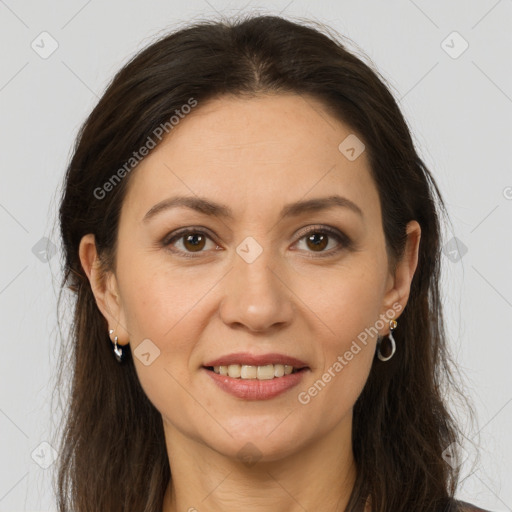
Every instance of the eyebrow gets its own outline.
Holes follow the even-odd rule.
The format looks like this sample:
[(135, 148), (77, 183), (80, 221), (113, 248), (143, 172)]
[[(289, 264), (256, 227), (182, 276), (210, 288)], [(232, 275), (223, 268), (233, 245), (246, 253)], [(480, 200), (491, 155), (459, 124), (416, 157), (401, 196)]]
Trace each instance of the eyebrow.
[[(186, 207), (206, 215), (220, 217), (233, 220), (234, 216), (232, 211), (228, 206), (219, 204), (207, 199), (195, 196), (176, 196), (163, 200), (155, 205), (147, 212), (143, 218), (143, 222), (147, 222), (158, 214), (166, 210), (178, 207)], [(294, 217), (306, 213), (321, 211), (335, 207), (341, 207), (352, 211), (363, 218), (364, 216), (360, 207), (349, 199), (338, 195), (332, 195), (330, 196), (299, 201), (285, 205), (281, 210), (279, 218), (282, 219), (289, 217)]]

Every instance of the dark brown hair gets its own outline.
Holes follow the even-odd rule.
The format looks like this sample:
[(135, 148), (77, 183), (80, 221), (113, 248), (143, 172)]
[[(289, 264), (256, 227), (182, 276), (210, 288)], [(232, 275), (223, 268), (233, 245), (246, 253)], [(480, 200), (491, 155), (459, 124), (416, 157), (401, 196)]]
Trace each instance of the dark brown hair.
[(72, 290), (74, 313), (68, 344), (63, 343), (59, 381), (68, 370), (70, 393), (62, 432), (57, 484), (58, 511), (161, 512), (164, 492), (171, 478), (161, 416), (141, 389), (127, 345), (128, 360), (120, 365), (114, 360), (106, 321), (99, 310), (77, 253), (82, 236), (92, 232), (106, 269), (115, 270), (116, 238), (121, 207), (132, 172), (127, 172), (104, 198), (95, 194), (173, 114), (194, 97), (199, 109), (206, 101), (227, 94), (250, 98), (262, 94), (294, 93), (320, 100), (330, 114), (344, 122), (364, 141), (381, 203), (385, 238), (391, 263), (403, 256), (406, 223), (417, 219), (422, 229), (418, 266), (413, 279), (409, 300), (395, 332), (397, 354), (387, 363), (375, 360), (367, 382), (353, 409), (353, 448), (358, 475), (347, 510), (359, 511), (365, 498), (371, 494), (374, 512), (443, 511), (456, 491), (459, 472), (444, 460), (441, 453), (454, 442), (462, 443), (460, 430), (446, 405), (444, 393), (454, 392), (464, 400), (452, 372), (454, 368), (446, 345), (440, 290), (440, 214), (446, 210), (434, 179), (418, 155), (398, 105), (379, 73), (349, 50), (342, 37), (308, 20), (298, 22), (274, 16), (246, 16), (239, 20), (199, 21), (165, 36), (138, 53), (118, 72), (81, 128), (67, 170), (59, 213), (65, 260), (62, 291)]

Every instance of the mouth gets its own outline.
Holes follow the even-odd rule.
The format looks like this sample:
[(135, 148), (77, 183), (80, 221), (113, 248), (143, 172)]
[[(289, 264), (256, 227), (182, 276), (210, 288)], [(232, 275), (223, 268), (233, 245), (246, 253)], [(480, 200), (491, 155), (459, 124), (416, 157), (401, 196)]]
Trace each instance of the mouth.
[(249, 365), (235, 364), (204, 366), (203, 370), (213, 383), (224, 392), (243, 400), (268, 400), (283, 394), (297, 386), (301, 383), (310, 369), (306, 366), (302, 367), (281, 364)]
[(306, 371), (310, 368), (306, 366), (295, 366), (275, 363), (277, 364), (255, 365), (234, 364), (226, 365), (204, 366), (205, 369), (219, 375), (242, 380), (271, 380), (283, 378), (285, 376)]
[(222, 391), (244, 400), (264, 400), (274, 398), (297, 386), (305, 377), (306, 372), (311, 371), (304, 361), (288, 355), (276, 353), (258, 354), (246, 352), (240, 352), (222, 356), (216, 359), (205, 362), (202, 368), (205, 373)]
[(277, 353), (257, 354), (245, 352), (240, 352), (222, 356), (216, 359), (205, 362), (203, 368), (220, 376), (229, 377), (233, 379), (248, 380), (269, 380), (286, 378), (286, 376), (299, 373), (309, 369), (305, 362), (292, 356)]

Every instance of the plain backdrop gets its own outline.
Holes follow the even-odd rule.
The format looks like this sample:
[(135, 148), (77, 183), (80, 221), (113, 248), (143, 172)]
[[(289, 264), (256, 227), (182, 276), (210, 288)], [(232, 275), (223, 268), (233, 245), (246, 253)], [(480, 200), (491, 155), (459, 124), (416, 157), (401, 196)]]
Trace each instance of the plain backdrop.
[(512, 2), (508, 0), (457, 1), (395, 0), (390, 1), (322, 0), (235, 1), (217, 0), (86, 1), (0, 0), (0, 224), (1, 228), (0, 279), (1, 350), (0, 367), (0, 512), (56, 510), (51, 481), (56, 453), (51, 444), (52, 423), (61, 422), (49, 408), (58, 348), (56, 300), (60, 278), (61, 255), (55, 222), (60, 186), (78, 129), (117, 70), (138, 50), (156, 37), (188, 21), (252, 11), (309, 18), (329, 24), (368, 55), (389, 84), (410, 125), (419, 152), (436, 179), (447, 204), (452, 223), (444, 233), (443, 296), (450, 346), (477, 412), (477, 424), (471, 424), (463, 411), (460, 418), (468, 438), (480, 443), (480, 460), (469, 443), (458, 497), (494, 511), (512, 511), (512, 370), (512, 340), (509, 328), (512, 317), (512, 178), (510, 152), (512, 137)]

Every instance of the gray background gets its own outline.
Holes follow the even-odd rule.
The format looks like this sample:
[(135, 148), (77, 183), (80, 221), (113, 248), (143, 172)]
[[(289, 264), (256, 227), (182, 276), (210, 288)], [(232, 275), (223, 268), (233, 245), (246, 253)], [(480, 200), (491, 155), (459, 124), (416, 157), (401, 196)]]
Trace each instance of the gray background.
[[(477, 424), (471, 424), (463, 411), (459, 414), (467, 436), (481, 444), (480, 461), (470, 443), (465, 447), (467, 454), (459, 497), (495, 511), (512, 511), (512, 386), (510, 321), (512, 317), (511, 227), (512, 211), (512, 179), (510, 155), (512, 128), (512, 75), (511, 71), (512, 7), (511, 0), (459, 1), (392, 0), (387, 2), (282, 0), (275, 2), (230, 2), (223, 0), (189, 0), (183, 4), (171, 0), (127, 1), (72, 0), (67, 2), (0, 0), (0, 114), (0, 224), (1, 228), (0, 281), (1, 348), (0, 367), (0, 511), (55, 511), (50, 481), (53, 468), (52, 423), (59, 424), (60, 418), (51, 414), (50, 401), (58, 344), (56, 296), (60, 279), (59, 233), (54, 229), (58, 192), (77, 130), (114, 74), (136, 50), (150, 43), (157, 35), (193, 19), (234, 14), (240, 10), (308, 17), (327, 23), (353, 40), (371, 58), (390, 85), (410, 125), (420, 153), (437, 180), (448, 205), (453, 225), (446, 228), (444, 243), (448, 244), (443, 261), (443, 288), (450, 345), (477, 411)], [(53, 44), (59, 47), (48, 56)]]

